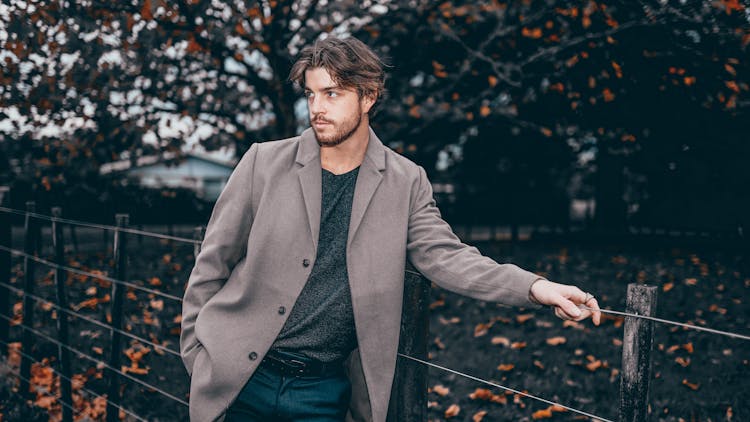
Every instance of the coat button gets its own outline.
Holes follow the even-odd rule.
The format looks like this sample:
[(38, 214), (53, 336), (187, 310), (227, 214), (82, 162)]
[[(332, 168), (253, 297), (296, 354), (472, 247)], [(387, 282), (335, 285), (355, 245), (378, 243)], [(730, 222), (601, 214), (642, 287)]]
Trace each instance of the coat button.
[(303, 259), (302, 263), (304, 267), (308, 267), (310, 264), (310, 263), (309, 259)]
[(286, 309), (285, 308), (284, 306), (280, 306), (278, 309), (278, 313), (282, 315), (285, 314)]
[(253, 351), (249, 355), (249, 359), (252, 360), (256, 360), (257, 358), (257, 353)]

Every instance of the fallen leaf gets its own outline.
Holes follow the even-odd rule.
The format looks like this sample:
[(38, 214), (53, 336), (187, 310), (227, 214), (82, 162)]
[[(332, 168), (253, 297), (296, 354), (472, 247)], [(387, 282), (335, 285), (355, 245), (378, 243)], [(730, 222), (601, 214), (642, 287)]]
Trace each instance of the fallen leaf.
[(441, 385), (437, 385), (432, 388), (432, 391), (439, 395), (444, 397), (450, 393), (450, 389)]
[(513, 342), (510, 347), (513, 349), (519, 349), (523, 348), (527, 346), (527, 343), (525, 342)]
[(483, 410), (475, 413), (472, 417), (472, 421), (475, 422), (481, 422), (484, 417), (487, 413), (488, 412)]
[(688, 380), (687, 379), (683, 379), (682, 382), (682, 384), (695, 391), (699, 389), (700, 385), (699, 383), (695, 383), (695, 384), (688, 382)]
[(681, 346), (689, 353), (692, 354), (693, 352), (694, 351), (692, 342), (690, 342)]
[(474, 392), (468, 395), (473, 400), (489, 400), (492, 398), (493, 394), (489, 389), (480, 388), (476, 388)]
[(674, 288), (674, 283), (672, 282), (668, 282), (664, 284), (662, 288), (663, 290), (663, 292), (667, 292), (671, 290), (672, 290), (673, 286)]
[(497, 368), (498, 370), (503, 371), (509, 371), (513, 369), (514, 368), (514, 364), (500, 364)]
[(452, 404), (445, 412), (445, 417), (446, 419), (454, 417), (458, 415), (460, 411), (460, 407), (456, 404)]
[(688, 358), (686, 359), (682, 357), (678, 357), (674, 360), (683, 367), (688, 367), (686, 366), (690, 365), (690, 359)]
[(479, 337), (487, 334), (488, 330), (492, 325), (492, 323), (480, 323), (475, 326), (474, 335), (474, 337)]
[(559, 336), (555, 337), (547, 338), (546, 343), (549, 345), (554, 346), (566, 343), (566, 338), (562, 336)]
[(601, 360), (595, 360), (591, 362), (587, 364), (586, 363), (586, 368), (590, 371), (595, 371), (602, 366), (602, 364)]
[(521, 314), (516, 316), (516, 319), (518, 323), (523, 323), (530, 319), (534, 317), (534, 315), (532, 314)]
[(491, 339), (491, 344), (496, 345), (501, 344), (507, 347), (510, 346), (511, 343), (509, 339), (505, 337), (500, 336), (496, 336)]

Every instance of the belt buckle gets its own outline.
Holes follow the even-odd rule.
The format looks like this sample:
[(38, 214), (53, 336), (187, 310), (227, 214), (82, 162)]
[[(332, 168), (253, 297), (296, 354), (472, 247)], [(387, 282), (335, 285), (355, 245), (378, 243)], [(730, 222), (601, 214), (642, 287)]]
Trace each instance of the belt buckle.
[(301, 375), (303, 374), (305, 369), (307, 365), (303, 362), (295, 359), (290, 359), (290, 360), (286, 362), (294, 371)]

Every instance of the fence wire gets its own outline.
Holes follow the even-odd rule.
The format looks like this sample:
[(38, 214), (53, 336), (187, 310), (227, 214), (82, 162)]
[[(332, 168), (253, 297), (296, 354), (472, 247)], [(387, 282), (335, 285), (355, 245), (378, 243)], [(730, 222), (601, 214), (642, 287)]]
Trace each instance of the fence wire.
[[(124, 408), (109, 400), (104, 396), (96, 393), (84, 387), (80, 387), (81, 390), (98, 398), (102, 398), (106, 400), (106, 402), (132, 416), (140, 421), (147, 422), (146, 420)], [(13, 351), (33, 362), (44, 365), (44, 363), (27, 354), (20, 350), (13, 350)], [(53, 371), (62, 378), (73, 383), (74, 381), (60, 372), (60, 371), (54, 368), (50, 364), (45, 367), (47, 367)], [(30, 383), (28, 384), (31, 385), (30, 381), (19, 374), (13, 374)], [(0, 340), (0, 343), (9, 348), (10, 344), (4, 341)], [(62, 404), (62, 398), (59, 398), (61, 402)], [(75, 411), (74, 409), (73, 412), (80, 413)]]
[[(17, 323), (13, 325), (22, 328), (61, 347), (63, 347), (95, 363), (100, 364), (109, 369), (113, 372), (123, 376), (145, 387), (158, 392), (164, 396), (187, 407), (189, 406), (187, 402), (155, 386), (138, 379), (118, 369), (113, 367), (105, 362), (91, 356), (79, 350), (62, 343), (61, 342), (22, 323)], [(4, 314), (0, 313), (0, 318), (4, 319), (12, 323), (12, 318), (11, 318)]]
[(0, 282), (0, 286), (7, 288), (31, 298), (38, 302), (42, 302), (47, 303), (56, 309), (61, 311), (69, 315), (79, 318), (108, 330), (117, 332), (128, 337), (150, 345), (155, 348), (162, 350), (179, 357), (181, 356), (180, 352), (150, 341), (144, 338), (117, 328), (74, 311), (62, 307), (51, 301), (33, 294), (28, 293), (24, 290), (2, 282)]
[(18, 215), (28, 216), (53, 222), (57, 222), (89, 228), (93, 228), (111, 231), (117, 231), (150, 237), (187, 243), (200, 245), (201, 241), (199, 240), (145, 231), (132, 228), (115, 226), (102, 224), (90, 223), (77, 220), (66, 219), (33, 212), (23, 211), (5, 207), (0, 207), (0, 212), (5, 212)]
[(131, 288), (179, 302), (182, 302), (182, 298), (132, 283), (125, 281), (109, 277), (102, 274), (98, 274), (82, 270), (72, 267), (57, 264), (53, 262), (35, 256), (19, 250), (2, 245), (0, 245), (0, 250), (4, 250), (17, 256), (21, 256), (55, 269), (61, 269), (65, 271), (87, 276), (92, 278), (99, 279), (126, 286)]

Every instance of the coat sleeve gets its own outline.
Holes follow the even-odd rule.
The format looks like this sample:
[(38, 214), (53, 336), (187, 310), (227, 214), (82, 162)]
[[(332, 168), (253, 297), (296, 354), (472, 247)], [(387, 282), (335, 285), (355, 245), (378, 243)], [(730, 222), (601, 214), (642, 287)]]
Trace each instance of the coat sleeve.
[(503, 303), (509, 305), (539, 308), (540, 306), (529, 300), (529, 293), (531, 284), (542, 277), (509, 263), (500, 264), (488, 257), (482, 255), (477, 248), (463, 243), (453, 232), (448, 223), (443, 220), (435, 202), (431, 185), (423, 168), (418, 166), (419, 178), (412, 188), (412, 195), (408, 227), (407, 252), (409, 260), (422, 275), (439, 286), (451, 291), (480, 300)]
[(195, 335), (195, 325), (199, 312), (207, 301), (221, 289), (235, 266), (246, 252), (248, 235), (253, 221), (251, 205), (253, 173), (257, 154), (258, 144), (253, 144), (244, 155), (230, 176), (212, 211), (201, 246), (200, 252), (195, 259), (195, 263), (188, 280), (182, 304), (182, 315), (180, 341), (180, 349), (181, 357), (188, 373), (192, 375), (193, 365), (202, 345)]

